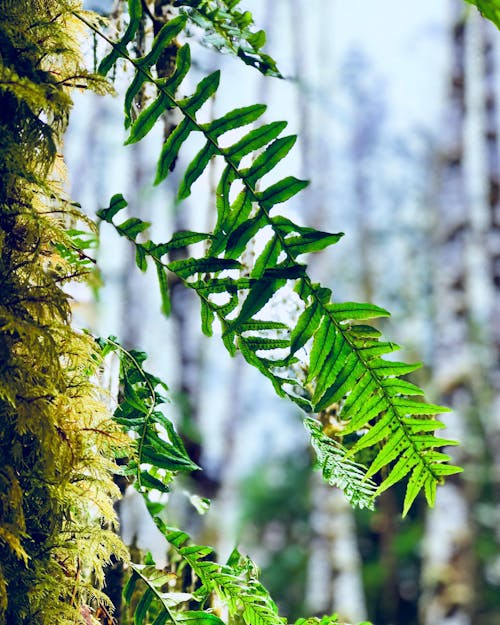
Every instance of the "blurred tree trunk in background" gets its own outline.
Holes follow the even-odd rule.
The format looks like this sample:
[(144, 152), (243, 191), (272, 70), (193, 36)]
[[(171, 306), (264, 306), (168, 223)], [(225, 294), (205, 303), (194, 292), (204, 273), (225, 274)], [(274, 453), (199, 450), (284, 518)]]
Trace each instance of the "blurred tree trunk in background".
[[(495, 56), (496, 52), (495, 40), (499, 33), (490, 23), (483, 20), (481, 24), (481, 40), (483, 60), (483, 135), (485, 152), (487, 225), (485, 246), (488, 257), (488, 269), (491, 292), (491, 309), (489, 335), (492, 356), (490, 381), (493, 395), (491, 414), (486, 426), (488, 444), (491, 456), (492, 466), (493, 493), (498, 510), (497, 520), (500, 516), (500, 154), (498, 138), (498, 116), (497, 93), (498, 88)], [(500, 542), (500, 526), (497, 522), (496, 537)]]
[(313, 533), (310, 548), (306, 597), (306, 609), (318, 615), (336, 612), (341, 620), (355, 623), (366, 619), (366, 607), (361, 572), (361, 562), (357, 542), (354, 512), (341, 491), (325, 484), (318, 472), (312, 476), (312, 509), (310, 522)]
[[(440, 396), (440, 402), (451, 407), (454, 412), (444, 418), (447, 426), (443, 436), (461, 441), (463, 445), (458, 452), (452, 452), (455, 462), (463, 465), (465, 460), (467, 427), (466, 418), (472, 403), (469, 372), (473, 365), (470, 344), (470, 328), (467, 257), (470, 228), (469, 202), (464, 169), (464, 129), (466, 113), (466, 16), (463, 3), (458, 0), (451, 0), (451, 67), (449, 100), (446, 117), (442, 125), (443, 136), (435, 230), (435, 323), (437, 328), (433, 369)], [(423, 594), (420, 600), (424, 625), (468, 625), (472, 623), (471, 614), (474, 591), (474, 561), (472, 551), (472, 530), (469, 501), (465, 482), (455, 476), (438, 490), (435, 509), (428, 511), (423, 548)]]

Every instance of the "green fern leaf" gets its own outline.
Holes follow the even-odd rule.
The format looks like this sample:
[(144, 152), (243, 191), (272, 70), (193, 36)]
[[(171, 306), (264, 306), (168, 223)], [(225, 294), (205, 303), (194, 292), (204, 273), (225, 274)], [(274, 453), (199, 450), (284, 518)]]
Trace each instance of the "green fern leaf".
[(128, 43), (132, 41), (140, 25), (142, 14), (142, 4), (140, 0), (128, 0), (128, 7), (129, 23), (125, 32), (121, 40), (117, 42), (108, 55), (103, 58), (98, 67), (98, 73), (104, 76), (106, 76), (119, 58), (126, 52), (126, 47)]
[(391, 314), (386, 310), (375, 305), (367, 303), (344, 302), (342, 303), (332, 303), (327, 305), (327, 309), (333, 316), (336, 322), (356, 320), (364, 320), (379, 317), (387, 317)]
[(267, 209), (271, 208), (275, 205), (286, 201), (298, 193), (308, 185), (309, 181), (299, 180), (293, 176), (289, 176), (272, 185), (262, 192), (256, 194), (261, 205)]
[(231, 321), (228, 331), (233, 332), (240, 327), (243, 322), (246, 322), (253, 318), (253, 316), (263, 308), (271, 298), (286, 282), (281, 279), (273, 280), (259, 281), (252, 287), (243, 303), (240, 313), (235, 320)]
[(287, 246), (291, 254), (295, 257), (304, 254), (321, 251), (327, 247), (336, 243), (344, 236), (343, 233), (330, 233), (318, 231), (316, 231), (309, 233), (305, 233), (297, 237), (291, 237), (286, 240)]
[(103, 209), (99, 209), (96, 214), (101, 219), (109, 223), (112, 223), (113, 217), (121, 210), (122, 210), (128, 206), (127, 202), (124, 198), (122, 194), (114, 194), (111, 199), (109, 208)]
[(241, 262), (231, 259), (226, 259), (205, 257), (203, 258), (191, 258), (174, 261), (169, 264), (169, 269), (184, 279), (196, 273), (200, 273), (217, 272), (229, 269), (241, 269)]
[(266, 338), (255, 336), (246, 336), (245, 339), (245, 344), (253, 351), (266, 350), (281, 349), (286, 348), (290, 346), (290, 339), (278, 339)]
[(136, 607), (134, 614), (134, 625), (143, 625), (149, 608), (154, 597), (153, 591), (149, 587), (142, 595)]
[(311, 435), (311, 441), (317, 455), (319, 465), (327, 482), (342, 489), (350, 503), (361, 508), (365, 507), (373, 509), (374, 505), (373, 500), (376, 489), (376, 485), (366, 477), (366, 468), (348, 459), (348, 451), (337, 442), (325, 435), (322, 430), (319, 422), (311, 418), (305, 418), (304, 423)]
[(188, 118), (184, 118), (176, 128), (172, 132), (169, 136), (162, 149), (157, 165), (157, 170), (154, 184), (157, 185), (167, 177), (170, 170), (177, 157), (181, 146), (190, 134), (195, 128), (195, 124)]
[(233, 109), (222, 117), (216, 119), (209, 123), (202, 126), (205, 131), (213, 138), (217, 138), (227, 132), (254, 122), (266, 112), (266, 105), (257, 104), (249, 106)]
[(267, 223), (264, 215), (260, 213), (254, 217), (249, 219), (246, 219), (232, 232), (227, 241), (225, 253), (226, 258), (238, 258), (246, 247), (248, 243)]
[(217, 149), (211, 142), (207, 142), (203, 148), (198, 153), (188, 166), (180, 185), (178, 193), (178, 199), (186, 199), (191, 194), (191, 188), (194, 183), (202, 174), (205, 170), (212, 157), (217, 153)]
[(178, 106), (182, 107), (184, 113), (191, 116), (195, 114), (203, 105), (216, 91), (219, 85), (220, 79), (220, 70), (218, 70), (204, 78), (199, 82), (193, 95), (178, 102)]
[(314, 302), (306, 308), (300, 316), (291, 333), (291, 340), (290, 353), (293, 354), (299, 349), (304, 346), (307, 342), (315, 333), (322, 319), (322, 312), (318, 302)]
[(287, 122), (271, 122), (271, 123), (263, 125), (251, 131), (231, 146), (225, 149), (224, 153), (237, 165), (245, 155), (249, 154), (263, 147), (275, 139), (282, 131), (287, 126)]
[(262, 278), (267, 269), (274, 267), (281, 251), (281, 245), (279, 239), (274, 236), (266, 245), (264, 249), (257, 259), (255, 263), (251, 274), (253, 278), (258, 279)]
[(145, 137), (153, 127), (158, 119), (167, 109), (170, 103), (167, 97), (162, 92), (148, 107), (146, 107), (139, 115), (131, 127), (129, 136), (125, 142), (125, 145), (133, 144)]
[[(205, 332), (210, 333), (215, 314), (220, 322), (226, 347), (234, 355), (237, 344), (246, 359), (270, 379), (279, 394), (287, 394), (306, 409), (311, 405), (319, 411), (339, 403), (339, 418), (345, 434), (360, 431), (361, 436), (348, 453), (337, 454), (337, 464), (346, 468), (360, 450), (381, 446), (369, 470), (370, 474), (387, 469), (391, 480), (409, 474), (405, 513), (419, 490), (424, 490), (429, 501), (434, 498), (436, 484), (442, 480), (449, 457), (434, 449), (448, 442), (435, 439), (433, 428), (424, 417), (442, 412), (441, 407), (412, 400), (407, 397), (422, 395), (419, 388), (399, 378), (420, 366), (381, 359), (399, 347), (395, 343), (379, 341), (380, 331), (359, 322), (390, 315), (385, 309), (368, 303), (331, 302), (331, 291), (310, 282), (305, 266), (296, 262), (297, 255), (321, 250), (338, 241), (342, 235), (322, 232), (300, 226), (281, 216), (271, 216), (270, 211), (275, 205), (290, 199), (308, 184), (290, 175), (259, 192), (254, 185), (284, 158), (296, 140), (292, 137), (278, 138), (287, 123), (275, 122), (255, 128), (227, 148), (218, 147), (217, 137), (260, 117), (264, 109), (260, 106), (237, 109), (208, 124), (199, 124), (194, 114), (217, 89), (219, 74), (214, 73), (200, 81), (193, 95), (177, 102), (173, 93), (145, 72), (146, 78), (179, 109), (184, 118), (166, 141), (159, 159), (156, 183), (164, 179), (175, 160), (183, 143), (192, 131), (201, 132), (206, 144), (188, 167), (179, 191), (181, 197), (187, 197), (194, 181), (205, 171), (212, 156), (223, 158), (225, 166), (217, 187), (217, 221), (208, 256), (169, 263), (168, 267), (189, 287), (197, 290), (206, 303), (202, 305), (202, 322)], [(289, 338), (261, 335), (241, 336), (248, 324), (259, 322), (258, 314), (289, 280), (296, 281), (296, 291), (304, 303), (304, 310)], [(255, 354), (264, 346), (289, 350), (279, 361), (285, 368), (295, 352), (311, 339), (312, 346), (309, 362), (304, 362), (306, 384), (280, 377), (275, 372), (279, 365)], [(248, 266), (240, 261), (251, 243), (264, 227), (269, 238), (262, 253)], [(210, 276), (192, 278), (196, 274), (217, 273), (227, 268), (235, 271), (230, 278), (215, 279)], [(206, 298), (216, 292), (229, 294), (229, 300), (217, 305)], [(248, 155), (252, 159), (248, 168), (238, 169), (242, 158)], [(142, 246), (158, 254), (166, 248)], [(283, 388), (296, 387), (301, 390), (293, 394)], [(411, 468), (406, 472), (401, 461), (402, 457)], [(333, 469), (329, 466), (323, 473), (326, 477)], [(264, 147), (263, 155), (254, 153)]]
[(169, 293), (168, 280), (167, 274), (165, 268), (159, 261), (155, 260), (155, 264), (157, 275), (160, 292), (161, 300), (161, 311), (164, 315), (168, 317), (171, 311), (171, 305)]
[(117, 231), (122, 235), (132, 240), (136, 239), (137, 235), (143, 232), (148, 229), (152, 225), (148, 222), (145, 222), (137, 218), (132, 217), (128, 219), (124, 222), (116, 226)]
[(254, 186), (264, 175), (272, 170), (290, 151), (296, 142), (297, 137), (294, 135), (281, 138), (275, 140), (260, 154), (246, 171), (242, 172), (250, 185)]
[(136, 64), (143, 69), (149, 69), (158, 62), (159, 57), (168, 45), (172, 43), (176, 36), (180, 34), (184, 29), (187, 21), (185, 16), (181, 15), (170, 20), (165, 24), (161, 28), (153, 40), (150, 51), (148, 54), (136, 60)]
[(202, 326), (202, 330), (205, 335), (209, 337), (213, 335), (213, 330), (212, 326), (215, 319), (215, 313), (208, 304), (205, 300), (201, 300), (201, 312)]

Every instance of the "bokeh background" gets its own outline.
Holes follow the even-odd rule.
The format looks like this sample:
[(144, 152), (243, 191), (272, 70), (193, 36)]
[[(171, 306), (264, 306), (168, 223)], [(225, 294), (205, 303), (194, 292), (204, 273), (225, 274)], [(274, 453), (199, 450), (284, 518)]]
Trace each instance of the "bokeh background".
[[(236, 59), (199, 45), (199, 32), (190, 37), (196, 69), (193, 80), (221, 66), (223, 85), (204, 113), (208, 119), (240, 105), (267, 103), (266, 121), (285, 119), (299, 139), (286, 171), (313, 181), (288, 208), (296, 221), (346, 235), (339, 244), (308, 261), (313, 276), (331, 288), (337, 300), (371, 301), (392, 311), (392, 318), (380, 327), (389, 338), (403, 345), (402, 359), (424, 362), (414, 379), (426, 389), (428, 400), (452, 406), (444, 436), (462, 441), (451, 453), (466, 471), (439, 489), (436, 506), (432, 511), (419, 499), (405, 520), (400, 517), (405, 489), (400, 485), (380, 497), (376, 511), (351, 510), (339, 491), (321, 484), (298, 409), (274, 396), (270, 384), (239, 358), (230, 358), (217, 337), (209, 341), (201, 334), (198, 301), (180, 285), (172, 284), (172, 316), (163, 319), (154, 275), (140, 275), (132, 251), (107, 225), (101, 228), (98, 256), (101, 275), (94, 292), (75, 290), (77, 321), (101, 335), (116, 334), (124, 345), (147, 350), (149, 367), (169, 384), (172, 405), (168, 408), (205, 471), (170, 495), (164, 512), (172, 524), (183, 523), (197, 538), (215, 545), (222, 560), (236, 543), (262, 568), (262, 578), (287, 617), (335, 612), (353, 624), (367, 618), (377, 625), (500, 625), (500, 160), (498, 102), (500, 95), (500, 33), (461, 0), (424, 0), (411, 4), (393, 0), (241, 0), (268, 35), (267, 49), (287, 79), (265, 78)], [(191, 197), (180, 204), (175, 201), (176, 185), (190, 146), (167, 181), (153, 189), (155, 164), (162, 140), (161, 130), (137, 145), (123, 147), (122, 98), (128, 75), (121, 69), (116, 76), (117, 97), (78, 96), (65, 145), (74, 198), (92, 215), (118, 191), (128, 199), (130, 215), (152, 222), (151, 239), (165, 242), (177, 229), (205, 230), (214, 221), (214, 170), (198, 183)], [(135, 530), (146, 548), (158, 551), (163, 546), (145, 525)], [(189, 493), (212, 499), (210, 512), (200, 517)], [(285, 297), (277, 313), (292, 321), (297, 310)], [(104, 13), (114, 8), (111, 2), (94, 0), (87, 5)]]

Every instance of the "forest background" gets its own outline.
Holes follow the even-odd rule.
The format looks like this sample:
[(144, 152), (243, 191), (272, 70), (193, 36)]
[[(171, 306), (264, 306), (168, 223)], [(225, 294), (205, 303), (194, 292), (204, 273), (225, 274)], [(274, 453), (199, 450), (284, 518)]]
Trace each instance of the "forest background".
[[(98, 255), (103, 287), (97, 274), (93, 292), (74, 289), (76, 322), (102, 336), (115, 332), (126, 347), (144, 346), (149, 352), (149, 366), (170, 382), (170, 394), (180, 408), (176, 420), (192, 458), (204, 465), (205, 471), (169, 495), (165, 517), (217, 548), (218, 556), (225, 559), (236, 541), (263, 567), (263, 579), (290, 619), (305, 611), (318, 613), (338, 611), (342, 619), (356, 622), (368, 617), (377, 624), (402, 623), (449, 624), (498, 622), (497, 588), (500, 582), (498, 551), (498, 372), (499, 206), (497, 123), (496, 32), (458, 1), (440, 7), (441, 15), (422, 16), (421, 26), (397, 29), (404, 46), (392, 49), (384, 32), (381, 61), (364, 47), (371, 37), (365, 32), (362, 45), (336, 47), (335, 29), (343, 15), (337, 4), (323, 3), (313, 7), (291, 1), (269, 4), (247, 3), (270, 37), (268, 46), (288, 81), (248, 77), (249, 69), (227, 58), (223, 63), (227, 86), (211, 102), (211, 119), (244, 98), (269, 102), (269, 118), (287, 116), (300, 135), (299, 149), (283, 171), (314, 179), (300, 202), (291, 202), (287, 214), (322, 228), (348, 232), (345, 242), (309, 263), (314, 276), (333, 286), (339, 300), (375, 301), (391, 310), (396, 319), (388, 331), (393, 339), (406, 345), (405, 359), (423, 359), (425, 367), (414, 380), (430, 389), (430, 400), (451, 405), (455, 411), (445, 418), (449, 436), (463, 442), (453, 459), (466, 467), (464, 476), (441, 487), (435, 509), (429, 512), (420, 500), (404, 521), (398, 515), (404, 495), (399, 486), (381, 496), (377, 512), (353, 511), (335, 489), (327, 488), (309, 473), (312, 458), (297, 413), (279, 401), (237, 357), (231, 361), (196, 332), (198, 306), (178, 283), (172, 283), (172, 316), (168, 325), (153, 314), (161, 306), (151, 282), (134, 276), (137, 258), (103, 224)], [(216, 177), (212, 167), (182, 208), (166, 188), (150, 188), (161, 134), (123, 150), (117, 99), (89, 99), (86, 94), (85, 103), (77, 106), (67, 139), (74, 197), (93, 215), (117, 190), (126, 194), (131, 215), (154, 219), (154, 233), (192, 228), (211, 221), (209, 197)], [(161, 558), (161, 538), (139, 512), (134, 491), (127, 491), (121, 506), (122, 533), (126, 541)], [(381, 34), (387, 21), (405, 18), (390, 2), (386, 5), (390, 18), (364, 10), (357, 23)], [(203, 76), (221, 63), (221, 57), (197, 48), (195, 69)], [(278, 308), (286, 323), (298, 316), (295, 304), (285, 297)], [(390, 57), (405, 75), (394, 81), (388, 73)], [(193, 509), (206, 510), (206, 496), (213, 500), (211, 515), (198, 518)], [(189, 153), (181, 155), (171, 178), (189, 162)], [(334, 413), (326, 415), (325, 430), (337, 427)], [(118, 90), (127, 78), (118, 71), (114, 81)], [(91, 8), (106, 11), (105, 2)]]
[[(206, 472), (191, 489), (213, 499), (211, 517), (195, 517), (181, 494), (170, 496), (169, 513), (226, 556), (236, 542), (262, 566), (262, 579), (287, 616), (336, 611), (347, 621), (371, 620), (378, 625), (495, 625), (500, 623), (499, 487), (500, 451), (498, 364), (499, 234), (498, 152), (499, 42), (497, 30), (458, 0), (443, 3), (421, 2), (409, 12), (400, 3), (387, 0), (375, 4), (285, 0), (267, 3), (256, 0), (244, 4), (267, 34), (266, 50), (276, 59), (287, 81), (260, 76), (234, 59), (203, 48), (196, 49), (201, 75), (222, 65), (226, 79), (212, 104), (212, 116), (246, 101), (267, 103), (269, 119), (285, 117), (299, 138), (290, 172), (313, 181), (300, 200), (293, 202), (290, 213), (319, 228), (347, 233), (341, 244), (310, 261), (316, 277), (333, 288), (340, 300), (373, 301), (392, 311), (389, 337), (405, 347), (405, 359), (425, 362), (417, 381), (430, 391), (430, 400), (451, 404), (456, 412), (445, 420), (462, 446), (455, 456), (466, 469), (462, 479), (441, 489), (433, 512), (421, 501), (403, 521), (399, 515), (404, 489), (384, 493), (375, 512), (352, 510), (340, 494), (309, 473), (312, 459), (302, 425), (292, 406), (277, 399), (255, 371), (223, 355), (222, 347), (195, 332), (199, 304), (187, 292), (174, 293), (172, 318), (166, 322), (159, 312), (159, 299), (153, 277), (138, 275), (132, 250), (102, 226), (99, 256), (104, 282), (97, 295), (78, 293), (77, 315), (100, 334), (117, 333), (125, 345), (144, 347), (151, 367), (169, 382), (172, 396), (184, 407), (177, 419), (191, 435)], [(155, 230), (197, 228), (210, 221), (212, 181), (207, 175), (180, 209), (168, 188), (152, 189), (156, 150), (143, 143), (119, 150), (125, 135), (120, 125), (120, 100), (85, 94), (77, 100), (66, 142), (74, 198), (89, 210), (106, 206), (110, 195), (122, 190), (129, 203), (130, 214), (146, 219), (153, 213)], [(442, 275), (451, 269), (456, 295), (443, 298)], [(441, 344), (439, 338), (444, 326), (452, 326), (453, 346)], [(106, 13), (110, 3), (93, 1), (88, 6)], [(141, 544), (154, 551), (156, 535)]]

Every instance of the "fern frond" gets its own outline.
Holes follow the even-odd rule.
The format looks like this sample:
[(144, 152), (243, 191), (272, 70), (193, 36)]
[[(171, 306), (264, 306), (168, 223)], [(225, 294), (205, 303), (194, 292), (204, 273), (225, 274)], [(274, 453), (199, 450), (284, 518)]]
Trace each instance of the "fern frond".
[(308, 417), (303, 421), (311, 436), (311, 443), (317, 455), (317, 461), (326, 482), (341, 489), (350, 503), (356, 507), (374, 509), (374, 496), (377, 487), (367, 476), (366, 467), (358, 464), (349, 459), (349, 452), (336, 440), (324, 434), (320, 422)]
[(282, 77), (275, 60), (261, 50), (266, 42), (266, 36), (264, 30), (252, 31), (253, 17), (249, 10), (241, 11), (236, 8), (241, 0), (175, 0), (174, 6), (181, 7), (192, 22), (202, 29), (204, 33), (202, 43), (221, 52), (236, 55), (248, 65), (252, 66), (265, 75), (278, 77)]
[(164, 493), (169, 491), (169, 485), (175, 475), (180, 472), (190, 472), (200, 469), (189, 457), (181, 438), (177, 433), (172, 423), (160, 410), (160, 406), (168, 401), (162, 393), (169, 388), (159, 378), (145, 370), (143, 364), (147, 357), (145, 353), (134, 350), (126, 350), (119, 343), (115, 336), (97, 340), (104, 356), (111, 352), (116, 352), (120, 359), (121, 400), (114, 414), (114, 420), (127, 431), (135, 433), (134, 444), (137, 452), (135, 457), (130, 460), (127, 466), (127, 473), (136, 477), (136, 487), (142, 492), (154, 490)]
[[(138, 61), (122, 53), (135, 67), (136, 77), (133, 82), (150, 82), (157, 90), (157, 99), (180, 111), (184, 118), (167, 139), (159, 158), (156, 183), (166, 178), (185, 141), (195, 132), (203, 138), (204, 146), (186, 167), (178, 192), (180, 198), (186, 197), (212, 157), (219, 157), (225, 164), (217, 188), (217, 219), (213, 232), (196, 236), (209, 242), (205, 257), (169, 262), (168, 253), (173, 244), (138, 243), (135, 237), (147, 227), (146, 222), (128, 220), (114, 227), (135, 244), (141, 270), (146, 265), (146, 257), (151, 258), (163, 277), (160, 283), (163, 301), (168, 299), (167, 281), (163, 272), (172, 271), (190, 288), (196, 290), (202, 302), (202, 330), (210, 336), (215, 318), (220, 322), (224, 344), (232, 355), (238, 348), (246, 360), (269, 378), (279, 396), (288, 397), (306, 411), (319, 413), (338, 402), (342, 436), (355, 433), (359, 437), (345, 456), (335, 444), (327, 444), (316, 435), (316, 446), (321, 448), (323, 472), (326, 478), (335, 480), (353, 470), (358, 452), (370, 447), (379, 450), (367, 471), (365, 480), (382, 471), (386, 474), (375, 494), (407, 476), (408, 482), (403, 514), (407, 512), (417, 494), (423, 489), (430, 505), (434, 503), (436, 485), (442, 482), (443, 476), (461, 470), (448, 464), (449, 457), (435, 449), (450, 443), (433, 435), (440, 426), (433, 416), (447, 409), (408, 398), (422, 392), (400, 377), (420, 366), (384, 360), (384, 356), (400, 348), (395, 343), (380, 341), (380, 332), (365, 322), (373, 318), (390, 316), (387, 311), (370, 303), (333, 302), (330, 290), (310, 281), (305, 265), (297, 260), (302, 255), (319, 251), (337, 242), (343, 234), (321, 232), (301, 226), (276, 212), (276, 207), (301, 191), (308, 183), (290, 175), (260, 190), (261, 181), (291, 149), (296, 137), (280, 137), (287, 123), (273, 122), (254, 128), (226, 147), (219, 146), (219, 138), (229, 131), (240, 130), (261, 115), (265, 108), (258, 105), (234, 110), (207, 124), (198, 121), (197, 112), (218, 88), (219, 75), (216, 71), (200, 81), (191, 96), (176, 100), (177, 76), (188, 74), (189, 56), (185, 47), (178, 50), (176, 71), (167, 79), (155, 80), (151, 74), (147, 55)], [(268, 304), (282, 288), (293, 286), (303, 309), (294, 328), (287, 331), (266, 329), (247, 335), (248, 324), (261, 322), (267, 315)], [(370, 485), (355, 473), (350, 500), (366, 506)], [(100, 210), (98, 215), (111, 224), (125, 203), (121, 196), (115, 196), (109, 208)], [(257, 237), (268, 241), (249, 268), (246, 252), (248, 245)], [(130, 137), (142, 134), (144, 125), (139, 116), (130, 129)], [(242, 168), (240, 164), (244, 156), (250, 156), (250, 166)], [(170, 22), (180, 29), (182, 17)], [(297, 353), (301, 356), (301, 367), (296, 366)], [(338, 473), (333, 469), (341, 464), (345, 467)], [(227, 299), (221, 303), (220, 293), (226, 293)], [(360, 487), (359, 498), (353, 491)]]
[(277, 607), (267, 591), (258, 580), (256, 566), (250, 559), (242, 556), (235, 549), (226, 564), (222, 565), (208, 559), (213, 550), (207, 546), (192, 544), (187, 533), (168, 527), (158, 518), (154, 518), (158, 526), (170, 544), (175, 548), (178, 553), (190, 566), (201, 582), (202, 586), (197, 592), (198, 597), (203, 603), (213, 591), (228, 608), (229, 614), (234, 617), (240, 616), (247, 625), (284, 625), (286, 621), (279, 616)]

